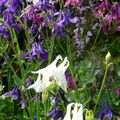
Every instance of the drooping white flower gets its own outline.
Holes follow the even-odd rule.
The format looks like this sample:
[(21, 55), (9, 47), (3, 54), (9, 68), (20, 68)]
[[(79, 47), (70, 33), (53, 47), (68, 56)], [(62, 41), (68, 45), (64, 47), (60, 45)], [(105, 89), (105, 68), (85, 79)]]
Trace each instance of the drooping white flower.
[(83, 108), (82, 104), (78, 103), (71, 103), (67, 105), (67, 111), (65, 116), (63, 120), (83, 120)]
[(54, 82), (66, 92), (67, 92), (67, 83), (65, 75), (65, 72), (69, 65), (69, 60), (68, 62), (67, 57), (65, 57), (62, 63), (57, 66), (58, 61), (63, 59), (62, 58), (59, 54), (56, 58), (51, 64), (44, 68), (37, 71), (35, 71), (33, 72), (32, 70), (32, 73), (37, 74), (38, 74), (38, 75), (37, 79), (35, 83), (28, 87), (28, 89), (31, 89), (32, 88), (36, 90), (36, 92), (41, 92), (43, 91)]

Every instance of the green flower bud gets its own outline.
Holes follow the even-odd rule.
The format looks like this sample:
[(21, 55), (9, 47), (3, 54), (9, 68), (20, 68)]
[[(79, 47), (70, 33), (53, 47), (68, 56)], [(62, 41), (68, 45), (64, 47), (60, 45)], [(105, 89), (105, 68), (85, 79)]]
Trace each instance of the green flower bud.
[(92, 110), (86, 110), (85, 115), (85, 119), (88, 120), (94, 120), (94, 116)]
[(111, 56), (110, 52), (108, 52), (105, 58), (106, 63), (108, 63), (111, 57)]

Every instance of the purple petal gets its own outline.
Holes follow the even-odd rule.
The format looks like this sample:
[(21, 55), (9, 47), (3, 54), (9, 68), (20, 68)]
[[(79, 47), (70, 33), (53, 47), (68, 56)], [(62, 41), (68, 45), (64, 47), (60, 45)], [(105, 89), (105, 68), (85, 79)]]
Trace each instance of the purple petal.
[(11, 97), (12, 93), (11, 95), (11, 91), (9, 92), (7, 92), (3, 94), (4, 96)]
[(8, 0), (0, 0), (0, 5), (1, 5)]
[(65, 76), (66, 74), (67, 83), (69, 88), (75, 89), (75, 85), (72, 79), (72, 77), (70, 73), (66, 73)]
[(30, 54), (30, 52), (27, 52), (22, 54), (21, 53), (20, 58), (23, 58)]
[(20, 104), (21, 102), (21, 108), (24, 109), (25, 108), (25, 104), (24, 100), (21, 100)]

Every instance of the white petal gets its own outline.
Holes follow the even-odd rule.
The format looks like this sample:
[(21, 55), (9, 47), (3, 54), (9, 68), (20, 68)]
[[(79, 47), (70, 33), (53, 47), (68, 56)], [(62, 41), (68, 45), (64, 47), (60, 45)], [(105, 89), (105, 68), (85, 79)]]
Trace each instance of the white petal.
[(52, 70), (53, 72), (56, 68), (56, 65), (59, 60), (62, 60), (62, 58), (59, 54), (54, 61), (49, 65), (48, 66), (37, 71), (30, 71), (33, 73), (38, 74), (42, 73), (40, 74), (47, 74), (52, 73)]
[(31, 89), (32, 88), (36, 90), (36, 92), (41, 92), (45, 89), (44, 85), (41, 80), (40, 77), (42, 76), (39, 74), (37, 79), (35, 83), (28, 87), (27, 89)]
[(59, 66), (63, 72), (65, 72), (69, 65), (69, 60), (68, 62), (67, 57), (65, 57), (64, 60)]
[(65, 72), (69, 65), (69, 61), (67, 60), (67, 56), (62, 63), (57, 67), (55, 72), (56, 78), (57, 81), (59, 86), (66, 92), (67, 92), (67, 80), (66, 79)]
[(83, 120), (83, 108), (82, 104), (78, 104), (80, 105), (80, 108), (78, 112), (78, 120)]
[(69, 104), (67, 106), (67, 111), (65, 116), (63, 120), (73, 120), (70, 118), (71, 114), (71, 107), (75, 104), (73, 103)]
[[(83, 120), (83, 108), (82, 104), (76, 103), (73, 111), (73, 120)], [(79, 106), (79, 111), (78, 109)]]
[[(82, 104), (76, 103), (71, 103), (67, 105), (67, 111), (65, 116), (63, 120), (83, 120), (83, 108)], [(71, 119), (71, 113), (73, 117)], [(73, 110), (70, 108), (74, 107)], [(79, 111), (78, 109), (79, 107)], [(73, 105), (74, 105), (74, 106), (73, 107)]]

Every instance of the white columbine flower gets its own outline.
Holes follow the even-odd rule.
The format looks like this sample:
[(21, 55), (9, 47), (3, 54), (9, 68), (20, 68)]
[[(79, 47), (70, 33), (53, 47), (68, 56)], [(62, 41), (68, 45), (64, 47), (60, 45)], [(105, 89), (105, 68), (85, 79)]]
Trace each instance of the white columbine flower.
[(37, 71), (32, 72), (34, 71), (31, 72), (39, 75), (38, 76), (37, 79), (35, 83), (28, 87), (28, 89), (31, 89), (32, 88), (36, 90), (36, 92), (42, 92), (49, 86), (53, 83), (54, 83), (54, 82), (66, 92), (67, 92), (67, 83), (65, 75), (65, 72), (69, 65), (69, 60), (68, 62), (67, 57), (65, 57), (62, 63), (57, 66), (58, 61), (63, 59), (62, 58), (59, 54), (56, 58), (51, 64), (44, 68)]
[(83, 108), (82, 104), (78, 103), (71, 103), (67, 105), (67, 112), (63, 120), (83, 120)]

